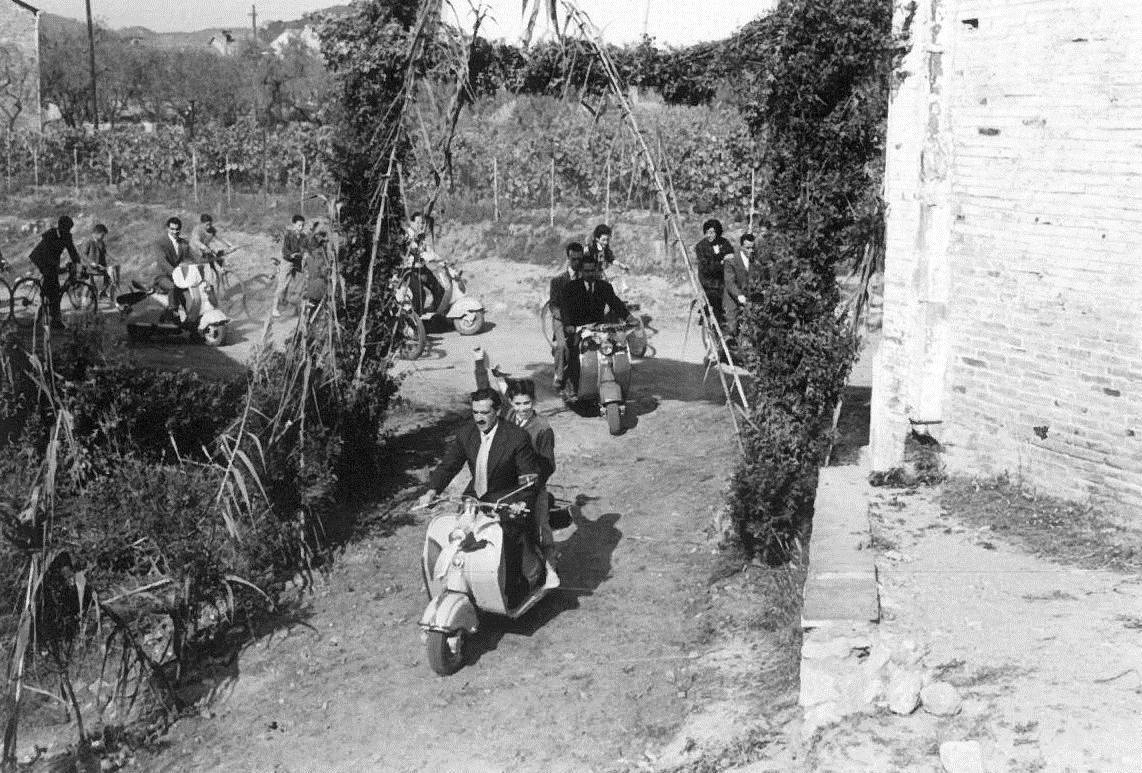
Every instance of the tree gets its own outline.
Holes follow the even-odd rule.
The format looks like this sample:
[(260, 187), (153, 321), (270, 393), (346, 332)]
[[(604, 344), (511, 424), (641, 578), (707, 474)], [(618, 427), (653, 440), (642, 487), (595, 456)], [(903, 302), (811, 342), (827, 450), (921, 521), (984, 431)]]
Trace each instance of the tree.
[(34, 63), (14, 47), (0, 47), (0, 115), (3, 119), (5, 133), (12, 133), (20, 117), (35, 99), (33, 72)]

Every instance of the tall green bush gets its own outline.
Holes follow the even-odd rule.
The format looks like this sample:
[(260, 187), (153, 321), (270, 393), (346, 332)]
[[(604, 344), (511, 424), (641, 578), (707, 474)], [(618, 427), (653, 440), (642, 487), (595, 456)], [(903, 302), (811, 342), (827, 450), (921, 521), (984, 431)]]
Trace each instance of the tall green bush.
[(744, 434), (745, 454), (733, 477), (729, 506), (744, 548), (771, 560), (784, 560), (804, 530), (814, 494), (815, 472), (829, 447), (830, 418), (856, 355), (856, 343), (841, 312), (836, 273), (858, 258), (867, 244), (879, 238), (883, 224), (880, 194), (890, 75), (902, 43), (892, 35), (892, 0), (782, 0), (771, 15), (748, 26), (738, 37), (736, 56), (759, 64), (743, 70), (742, 114), (763, 150), (764, 201), (770, 233), (762, 243), (741, 338), (749, 369), (755, 376), (749, 390), (751, 410)]

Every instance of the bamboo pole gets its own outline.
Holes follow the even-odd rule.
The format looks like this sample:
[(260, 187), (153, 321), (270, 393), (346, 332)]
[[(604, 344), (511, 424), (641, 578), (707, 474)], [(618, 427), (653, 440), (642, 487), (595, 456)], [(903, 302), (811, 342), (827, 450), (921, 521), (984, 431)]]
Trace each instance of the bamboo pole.
[(379, 245), (389, 197), (389, 188), (396, 159), (397, 142), (394, 142), (389, 158), (388, 165), (383, 181), (383, 190), (374, 230), (364, 298), (364, 306), (360, 326), (360, 355), (355, 374), (356, 380), (361, 377), (366, 350), (366, 337), (368, 329), (368, 314), (376, 263), (379, 251)]
[(499, 204), (498, 185), (499, 181), (498, 174), (498, 158), (493, 157), (493, 218), (495, 222), (499, 222)]

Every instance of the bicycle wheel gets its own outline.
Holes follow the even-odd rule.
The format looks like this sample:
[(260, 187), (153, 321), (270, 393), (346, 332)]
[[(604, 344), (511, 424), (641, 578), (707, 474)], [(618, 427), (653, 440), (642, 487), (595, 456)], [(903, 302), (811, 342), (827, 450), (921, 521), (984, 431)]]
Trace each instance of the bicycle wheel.
[(411, 311), (402, 312), (396, 323), (396, 336), (399, 340), (397, 354), (401, 359), (410, 360), (415, 360), (423, 353), (427, 343), (426, 332), (422, 321), (416, 313)]
[(83, 280), (70, 280), (65, 283), (64, 293), (68, 300), (72, 311), (84, 312), (97, 310), (97, 302), (98, 293), (93, 283)]
[(4, 279), (0, 276), (0, 321), (4, 321), (11, 318), (12, 286)]
[(242, 282), (236, 297), (243, 314), (247, 317), (251, 317), (260, 306), (273, 302), (276, 289), (275, 283), (269, 275), (263, 274), (258, 274)]
[(42, 304), (42, 291), (39, 281), (32, 277), (25, 277), (18, 280), (12, 288), (10, 303), (10, 317), (18, 324), (24, 327), (32, 327)]
[(539, 314), (541, 329), (548, 347), (554, 346), (555, 342), (554, 319), (553, 311), (549, 301), (544, 303), (540, 309)]

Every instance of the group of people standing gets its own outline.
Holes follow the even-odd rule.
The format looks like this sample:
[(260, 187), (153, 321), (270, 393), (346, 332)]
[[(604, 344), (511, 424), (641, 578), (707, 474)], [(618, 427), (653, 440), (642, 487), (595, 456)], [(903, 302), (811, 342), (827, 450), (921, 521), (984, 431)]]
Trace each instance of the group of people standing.
[(739, 242), (740, 250), (736, 252), (730, 241), (723, 236), (723, 226), (718, 219), (708, 219), (702, 225), (703, 237), (694, 247), (698, 265), (699, 280), (709, 306), (731, 342), (739, 333), (743, 311), (748, 301), (747, 289), (749, 273), (754, 260), (757, 243), (757, 235), (748, 232), (741, 235)]

